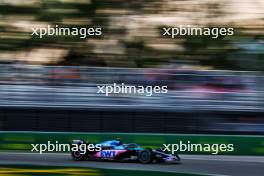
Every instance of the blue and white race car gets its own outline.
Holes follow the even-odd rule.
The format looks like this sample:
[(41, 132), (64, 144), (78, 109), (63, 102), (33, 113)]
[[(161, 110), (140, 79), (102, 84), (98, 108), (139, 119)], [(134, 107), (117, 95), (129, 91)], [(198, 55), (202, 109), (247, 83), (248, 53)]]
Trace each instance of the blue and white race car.
[[(77, 151), (71, 151), (72, 158), (76, 161), (91, 160), (123, 161), (133, 161), (142, 163), (146, 164), (155, 162), (162, 163), (179, 163), (181, 159), (180, 158), (177, 154), (174, 154), (174, 155), (164, 152), (162, 148), (154, 150), (153, 150), (149, 148), (144, 149), (139, 145), (135, 143), (133, 143), (123, 144), (121, 140), (117, 139), (118, 140), (113, 140), (105, 141), (101, 143), (95, 145), (100, 145), (101, 148), (100, 151), (88, 151), (84, 153), (80, 152), (79, 150)], [(84, 145), (84, 144), (88, 145), (90, 144), (82, 140), (73, 140), (71, 145)]]

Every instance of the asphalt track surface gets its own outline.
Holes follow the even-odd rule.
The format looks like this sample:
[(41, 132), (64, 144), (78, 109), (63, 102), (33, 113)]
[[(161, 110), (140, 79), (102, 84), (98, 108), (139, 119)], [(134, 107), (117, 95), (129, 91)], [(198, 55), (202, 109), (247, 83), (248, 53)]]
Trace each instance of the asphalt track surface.
[(210, 155), (212, 156), (204, 155), (180, 155), (182, 159), (182, 164), (151, 164), (129, 163), (110, 162), (88, 161), (81, 161), (77, 162), (72, 160), (69, 154), (57, 154), (51, 153), (47, 154), (27, 153), (13, 153), (0, 152), (0, 164), (32, 165), (49, 166), (68, 166), (89, 167), (111, 169), (118, 169), (141, 170), (147, 170), (152, 171), (193, 173), (202, 174), (216, 175), (249, 176), (264, 176), (264, 157), (238, 156), (224, 156)]

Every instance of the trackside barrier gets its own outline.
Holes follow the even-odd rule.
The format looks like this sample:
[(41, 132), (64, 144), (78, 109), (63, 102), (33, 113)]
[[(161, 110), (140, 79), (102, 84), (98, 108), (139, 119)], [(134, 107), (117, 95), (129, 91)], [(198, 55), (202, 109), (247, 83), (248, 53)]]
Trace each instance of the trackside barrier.
[[(219, 153), (225, 155), (255, 155), (264, 156), (264, 136), (235, 135), (205, 135), (183, 134), (158, 134), (136, 133), (81, 133), (59, 132), (55, 133), (51, 132), (5, 132), (1, 131), (0, 134), (0, 151), (26, 151), (30, 152), (32, 148), (31, 144), (47, 144), (48, 140), (54, 143), (57, 141), (62, 144), (70, 143), (74, 139), (82, 139), (91, 143), (97, 143), (106, 140), (118, 138), (122, 139), (124, 143), (137, 143), (143, 146), (160, 147), (164, 144), (176, 144), (180, 141), (186, 143), (189, 141), (196, 144), (234, 144), (234, 152)], [(183, 154), (210, 154), (205, 152), (180, 152)]]

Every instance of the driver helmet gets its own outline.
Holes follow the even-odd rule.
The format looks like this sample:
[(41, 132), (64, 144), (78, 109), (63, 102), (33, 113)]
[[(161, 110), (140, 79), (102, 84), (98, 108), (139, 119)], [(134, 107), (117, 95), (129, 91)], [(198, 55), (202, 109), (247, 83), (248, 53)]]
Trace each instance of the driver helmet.
[(118, 146), (123, 144), (123, 143), (120, 138), (116, 138), (116, 141), (119, 143), (117, 144)]

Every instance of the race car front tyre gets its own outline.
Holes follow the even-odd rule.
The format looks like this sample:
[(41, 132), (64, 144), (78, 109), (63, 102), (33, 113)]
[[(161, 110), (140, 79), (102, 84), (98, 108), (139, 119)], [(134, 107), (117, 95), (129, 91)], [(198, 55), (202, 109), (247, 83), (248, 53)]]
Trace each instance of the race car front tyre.
[(174, 154), (174, 156), (179, 160), (177, 161), (181, 161), (181, 159), (178, 154)]
[(144, 150), (140, 151), (138, 158), (141, 163), (146, 164), (152, 163), (154, 156), (153, 158), (153, 154), (151, 150), (147, 149), (148, 150)]

